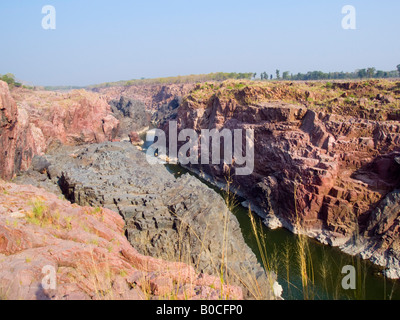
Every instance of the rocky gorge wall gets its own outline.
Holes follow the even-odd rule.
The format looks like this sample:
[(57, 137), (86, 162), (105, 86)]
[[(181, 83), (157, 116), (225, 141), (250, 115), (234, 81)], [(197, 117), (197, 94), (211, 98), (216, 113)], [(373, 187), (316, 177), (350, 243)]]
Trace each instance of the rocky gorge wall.
[(5, 82), (0, 81), (0, 95), (1, 125), (0, 146), (2, 151), (0, 155), (0, 178), (9, 179), (19, 172), (27, 170), (34, 155), (43, 154), (53, 145), (65, 144), (70, 145), (104, 142), (115, 138), (119, 127), (119, 121), (114, 117), (108, 104), (103, 98), (95, 94), (82, 90), (65, 93), (42, 91), (36, 91), (19, 88), (15, 89), (10, 93), (8, 86)]
[[(318, 91), (324, 84), (302, 84), (275, 83), (271, 86), (238, 82), (180, 86), (139, 86), (104, 89), (101, 94), (76, 90), (68, 93), (15, 90), (10, 94), (8, 88), (0, 83), (1, 105), (1, 129), (0, 142), (5, 156), (0, 158), (3, 177), (8, 179), (29, 168), (27, 172), (16, 177), (15, 182), (44, 188), (60, 197), (64, 195), (72, 202), (83, 206), (104, 207), (119, 213), (126, 222), (126, 237), (140, 254), (194, 265), (197, 274), (215, 274), (223, 265), (226, 283), (240, 286), (245, 298), (275, 299), (281, 289), (272, 274), (266, 275), (254, 255), (245, 244), (236, 219), (229, 211), (221, 197), (192, 177), (186, 176), (176, 179), (161, 166), (149, 167), (144, 156), (129, 143), (108, 143), (85, 145), (124, 138), (127, 134), (133, 143), (137, 137), (130, 130), (132, 124), (137, 131), (148, 124), (149, 118), (161, 128), (167, 129), (168, 120), (178, 120), (179, 129), (192, 128), (199, 132), (202, 128), (255, 129), (255, 170), (251, 176), (233, 177), (235, 188), (264, 219), (271, 228), (282, 227), (314, 237), (323, 243), (340, 246), (343, 251), (361, 256), (387, 268), (386, 274), (393, 278), (399, 278), (399, 238), (400, 126), (396, 108), (400, 87), (394, 84), (390, 90), (379, 83), (368, 89), (369, 84), (349, 83), (335, 83), (322, 93)], [(190, 170), (203, 173), (215, 184), (224, 183), (229, 170), (222, 164), (214, 166), (192, 166)]]
[(111, 100), (109, 103), (113, 114), (119, 121), (119, 126), (117, 134), (117, 138), (121, 140), (129, 140), (130, 136), (134, 134), (140, 135), (140, 133), (144, 132), (149, 129), (149, 127), (151, 124), (151, 113), (147, 110), (146, 106), (143, 102), (136, 100), (131, 99), (121, 96), (120, 100)]
[[(268, 226), (274, 228), (283, 226), (295, 232), (301, 232), (316, 238), (323, 243), (341, 247), (346, 252), (360, 255), (387, 269), (386, 274), (394, 279), (400, 277), (400, 247), (399, 230), (400, 214), (397, 202), (400, 184), (400, 122), (395, 120), (397, 98), (388, 98), (382, 103), (382, 94), (374, 95), (380, 90), (371, 85), (374, 96), (368, 96), (365, 85), (353, 84), (339, 86), (345, 93), (330, 90), (323, 96), (318, 92), (302, 91), (292, 84), (280, 84), (272, 89), (266, 86), (236, 83), (199, 85), (186, 97), (171, 119), (178, 120), (178, 130), (192, 128), (200, 134), (201, 129), (253, 129), (255, 133), (255, 169), (251, 176), (233, 177), (236, 191), (245, 197), (251, 205), (264, 219)], [(223, 183), (229, 170), (221, 161), (220, 165), (190, 166), (191, 170), (204, 174), (215, 184)], [(340, 102), (337, 97), (354, 95), (360, 90), (357, 103), (355, 98), (347, 104)], [(360, 100), (365, 105), (371, 103), (370, 109), (359, 105)], [(167, 121), (159, 126), (168, 131)], [(319, 104), (312, 99), (324, 100)], [(393, 83), (394, 93), (397, 87)]]
[(92, 91), (100, 94), (105, 97), (106, 97), (107, 101), (118, 100), (122, 97), (142, 102), (146, 105), (146, 110), (152, 113), (157, 111), (164, 106), (167, 105), (178, 97), (186, 96), (195, 86), (195, 84), (150, 84), (148, 85), (141, 85), (121, 86), (97, 88), (92, 89)]

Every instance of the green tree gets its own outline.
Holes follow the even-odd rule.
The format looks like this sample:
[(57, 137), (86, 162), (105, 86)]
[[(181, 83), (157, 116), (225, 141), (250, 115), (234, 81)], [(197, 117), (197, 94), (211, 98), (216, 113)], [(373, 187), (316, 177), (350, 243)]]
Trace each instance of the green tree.
[(385, 76), (385, 72), (381, 70), (378, 70), (375, 75), (376, 78), (384, 78)]
[(276, 77), (279, 81), (280, 79), (280, 70), (277, 69), (276, 72)]
[(23, 85), (20, 83), (15, 81), (15, 76), (13, 74), (9, 73), (7, 74), (2, 76), (1, 74), (0, 76), (0, 80), (1, 80), (7, 83), (11, 88), (15, 86), (16, 87), (20, 87)]
[(359, 70), (356, 72), (358, 77), (361, 79), (365, 78), (367, 76), (367, 72), (366, 69), (362, 69), (360, 70)]
[(397, 68), (399, 75), (400, 77), (400, 64), (396, 66), (398, 67)]
[(268, 80), (268, 74), (266, 72), (262, 72), (264, 73), (261, 73), (261, 80)]
[(376, 69), (372, 67), (370, 68), (368, 68), (367, 71), (368, 78), (372, 78), (374, 77), (376, 73)]
[(15, 80), (15, 76), (13, 74), (9, 73), (7, 74), (2, 76), (1, 75), (0, 80), (6, 81), (5, 82), (10, 85), (14, 84)]
[(283, 80), (289, 80), (290, 78), (290, 72), (288, 71), (284, 71), (286, 72), (283, 72), (282, 76)]

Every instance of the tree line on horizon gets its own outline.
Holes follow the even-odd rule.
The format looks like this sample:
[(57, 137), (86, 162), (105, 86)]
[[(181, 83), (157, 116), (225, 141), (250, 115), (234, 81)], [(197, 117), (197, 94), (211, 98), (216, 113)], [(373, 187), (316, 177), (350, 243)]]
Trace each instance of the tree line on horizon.
[(223, 72), (218, 72), (214, 73), (180, 76), (169, 77), (159, 78), (152, 78), (148, 79), (144, 78), (125, 81), (111, 82), (88, 86), (87, 88), (93, 89), (96, 88), (100, 88), (118, 86), (147, 85), (166, 84), (186, 84), (198, 82), (213, 81), (223, 81), (232, 79), (241, 80), (250, 80), (254, 77), (254, 73), (250, 72), (244, 73), (239, 73), (233, 72), (229, 73)]
[(237, 80), (289, 80), (296, 81), (319, 80), (330, 80), (353, 79), (376, 78), (394, 78), (400, 76), (400, 65), (397, 66), (397, 71), (383, 71), (372, 68), (361, 69), (353, 72), (333, 72), (325, 73), (321, 71), (315, 71), (304, 73), (292, 74), (288, 71), (286, 71), (281, 74), (280, 70), (276, 70), (275, 76), (262, 71), (259, 78), (257, 78), (257, 73), (248, 72), (242, 73), (230, 72), (232, 73), (221, 72), (206, 74), (192, 75), (149, 79), (143, 78), (126, 81), (110, 82), (86, 87), (90, 89), (111, 87), (118, 86), (147, 85), (168, 84), (183, 84), (199, 82), (214, 81)]
[[(395, 71), (386, 71), (378, 70), (373, 67), (361, 69), (358, 69), (353, 72), (331, 72), (327, 73), (320, 71), (315, 71), (304, 73), (293, 74), (288, 71), (286, 71), (281, 74), (280, 70), (276, 70), (275, 75), (264, 72), (260, 73), (260, 80), (290, 80), (297, 81), (320, 80), (337, 80), (350, 79), (383, 78), (393, 78), (400, 77), (400, 63)], [(255, 74), (253, 79), (255, 79), (257, 74)]]
[(173, 84), (185, 84), (210, 81), (241, 80), (273, 80), (296, 81), (325, 80), (365, 79), (380, 78), (393, 78), (400, 77), (400, 63), (395, 71), (382, 71), (372, 67), (368, 68), (355, 70), (354, 72), (331, 72), (327, 73), (320, 71), (315, 71), (304, 73), (293, 74), (288, 71), (283, 72), (281, 76), (281, 70), (275, 70), (275, 76), (263, 71), (257, 79), (257, 73), (250, 72), (242, 73), (230, 72), (232, 73), (220, 72), (205, 74), (191, 75), (148, 79), (144, 78), (125, 81), (111, 82), (88, 86), (57, 86), (35, 87), (25, 86), (21, 83), (16, 81), (14, 75), (10, 73), (3, 75), (0, 74), (0, 79), (6, 82), (11, 87), (35, 88), (49, 90), (54, 90), (91, 89), (112, 87), (119, 86), (146, 85)]

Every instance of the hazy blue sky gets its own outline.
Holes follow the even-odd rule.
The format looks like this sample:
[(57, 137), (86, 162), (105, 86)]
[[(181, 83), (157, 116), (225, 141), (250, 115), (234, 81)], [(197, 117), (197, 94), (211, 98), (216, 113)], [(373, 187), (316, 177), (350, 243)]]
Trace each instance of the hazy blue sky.
[[(144, 1), (120, 0), (107, 1), (103, 0), (45, 0), (1, 0), (0, 5), (0, 74), (11, 72), (18, 78), (37, 85), (85, 85), (111, 81), (215, 72), (263, 72), (274, 73), (277, 68), (282, 71), (303, 72), (314, 70), (331, 71), (352, 71), (358, 68), (373, 66), (382, 70), (394, 70), (400, 62), (400, 1), (394, 0), (273, 0), (204, 0), (200, 1), (180, 0), (148, 0)], [(357, 30), (342, 30), (342, 7), (349, 4), (357, 8)], [(57, 11), (57, 30), (44, 30), (40, 24), (44, 16), (41, 12), (44, 5), (53, 5)]]

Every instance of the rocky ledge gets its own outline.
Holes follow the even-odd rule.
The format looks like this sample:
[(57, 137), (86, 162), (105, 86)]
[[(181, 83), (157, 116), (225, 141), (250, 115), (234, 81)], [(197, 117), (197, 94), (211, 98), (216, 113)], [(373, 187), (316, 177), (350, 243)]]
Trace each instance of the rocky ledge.
[(59, 186), (66, 198), (76, 204), (94, 207), (100, 206), (118, 212), (126, 222), (126, 235), (132, 245), (142, 254), (170, 261), (187, 263), (200, 273), (217, 276), (223, 275), (223, 283), (239, 286), (243, 289), (244, 297), (250, 299), (274, 299), (281, 294), (281, 287), (276, 283), (274, 274), (267, 274), (258, 262), (254, 254), (245, 243), (237, 219), (229, 210), (224, 201), (217, 193), (189, 175), (177, 179), (162, 165), (151, 166), (147, 163), (145, 154), (139, 151), (129, 143), (116, 142), (74, 147), (63, 147), (35, 160), (33, 169), (17, 179), (21, 183), (26, 182), (33, 183), (37, 180), (40, 186), (53, 190), (55, 186)]
[(140, 254), (124, 237), (125, 224), (121, 216), (117, 213), (105, 208), (80, 207), (45, 191), (31, 186), (23, 186), (0, 181), (0, 300), (36, 300), (84, 300), (125, 299), (129, 300), (166, 299), (241, 299), (243, 295), (240, 287), (222, 285), (219, 278), (201, 274), (192, 267), (183, 263), (169, 262)]

